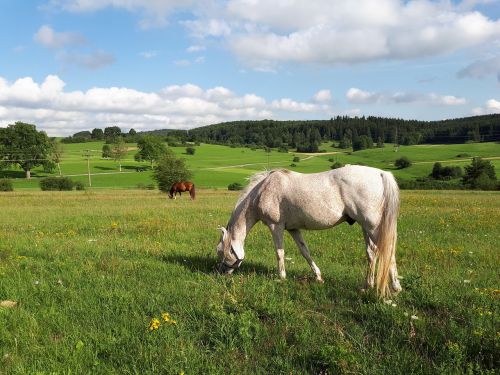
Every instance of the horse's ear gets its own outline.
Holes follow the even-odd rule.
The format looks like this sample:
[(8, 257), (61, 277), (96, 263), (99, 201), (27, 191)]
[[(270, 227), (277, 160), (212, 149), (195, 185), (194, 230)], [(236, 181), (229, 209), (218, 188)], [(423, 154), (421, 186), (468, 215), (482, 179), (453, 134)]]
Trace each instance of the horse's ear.
[(218, 228), (222, 233), (223, 234), (222, 241), (224, 241), (225, 240), (227, 236), (227, 232), (226, 228), (222, 227), (223, 226), (218, 226)]

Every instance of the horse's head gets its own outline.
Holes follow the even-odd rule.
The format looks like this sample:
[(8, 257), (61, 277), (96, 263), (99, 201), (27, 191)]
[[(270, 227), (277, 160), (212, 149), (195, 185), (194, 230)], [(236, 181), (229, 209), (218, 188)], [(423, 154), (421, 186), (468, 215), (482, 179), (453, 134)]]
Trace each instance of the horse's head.
[(175, 182), (171, 187), (170, 192), (169, 190), (168, 196), (170, 199), (174, 199), (175, 197), (176, 187), (175, 189), (176, 185)]
[(236, 269), (240, 266), (244, 258), (244, 252), (242, 244), (236, 241), (233, 241), (230, 234), (227, 229), (223, 227), (219, 227), (219, 230), (222, 232), (221, 237), (216, 249), (219, 261), (219, 265), (218, 269), (220, 273), (225, 273), (230, 274)]

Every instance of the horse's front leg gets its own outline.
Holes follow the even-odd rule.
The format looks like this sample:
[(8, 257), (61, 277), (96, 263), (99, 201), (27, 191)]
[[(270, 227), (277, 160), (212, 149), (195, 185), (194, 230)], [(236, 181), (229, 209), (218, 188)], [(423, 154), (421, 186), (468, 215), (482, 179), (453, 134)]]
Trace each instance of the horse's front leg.
[(320, 270), (315, 263), (311, 257), (309, 250), (301, 234), (300, 230), (296, 229), (294, 230), (289, 230), (289, 232), (299, 248), (303, 256), (307, 261), (315, 275), (318, 282), (324, 283)]
[(284, 228), (277, 224), (271, 224), (267, 226), (270, 228), (275, 246), (276, 254), (278, 265), (279, 277), (282, 279), (286, 279), (285, 262), (283, 243), (284, 242), (283, 237)]

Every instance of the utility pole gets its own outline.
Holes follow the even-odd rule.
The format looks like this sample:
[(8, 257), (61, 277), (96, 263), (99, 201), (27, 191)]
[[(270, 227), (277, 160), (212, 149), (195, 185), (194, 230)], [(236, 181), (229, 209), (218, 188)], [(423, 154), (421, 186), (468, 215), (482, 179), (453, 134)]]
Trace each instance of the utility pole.
[(89, 187), (93, 186), (91, 184), (90, 163), (91, 151), (92, 150), (87, 150), (89, 149), (85, 150), (83, 156), (86, 158), (87, 162), (88, 177)]

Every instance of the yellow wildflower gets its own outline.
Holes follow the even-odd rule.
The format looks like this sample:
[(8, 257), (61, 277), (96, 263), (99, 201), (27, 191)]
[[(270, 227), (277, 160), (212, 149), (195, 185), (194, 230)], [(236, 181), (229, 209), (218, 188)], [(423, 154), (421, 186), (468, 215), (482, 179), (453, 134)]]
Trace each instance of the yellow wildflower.
[(166, 312), (163, 312), (161, 315), (164, 322), (174, 325), (178, 323), (175, 320), (171, 319), (170, 314)]
[(118, 223), (114, 222), (111, 223), (111, 228), (113, 229), (117, 229), (118, 227)]
[(166, 322), (168, 322), (170, 320), (170, 316), (169, 313), (165, 312), (164, 311), (161, 315), (163, 320)]
[(153, 318), (150, 323), (149, 325), (149, 329), (150, 331), (157, 330), (161, 324), (159, 319), (155, 318)]

